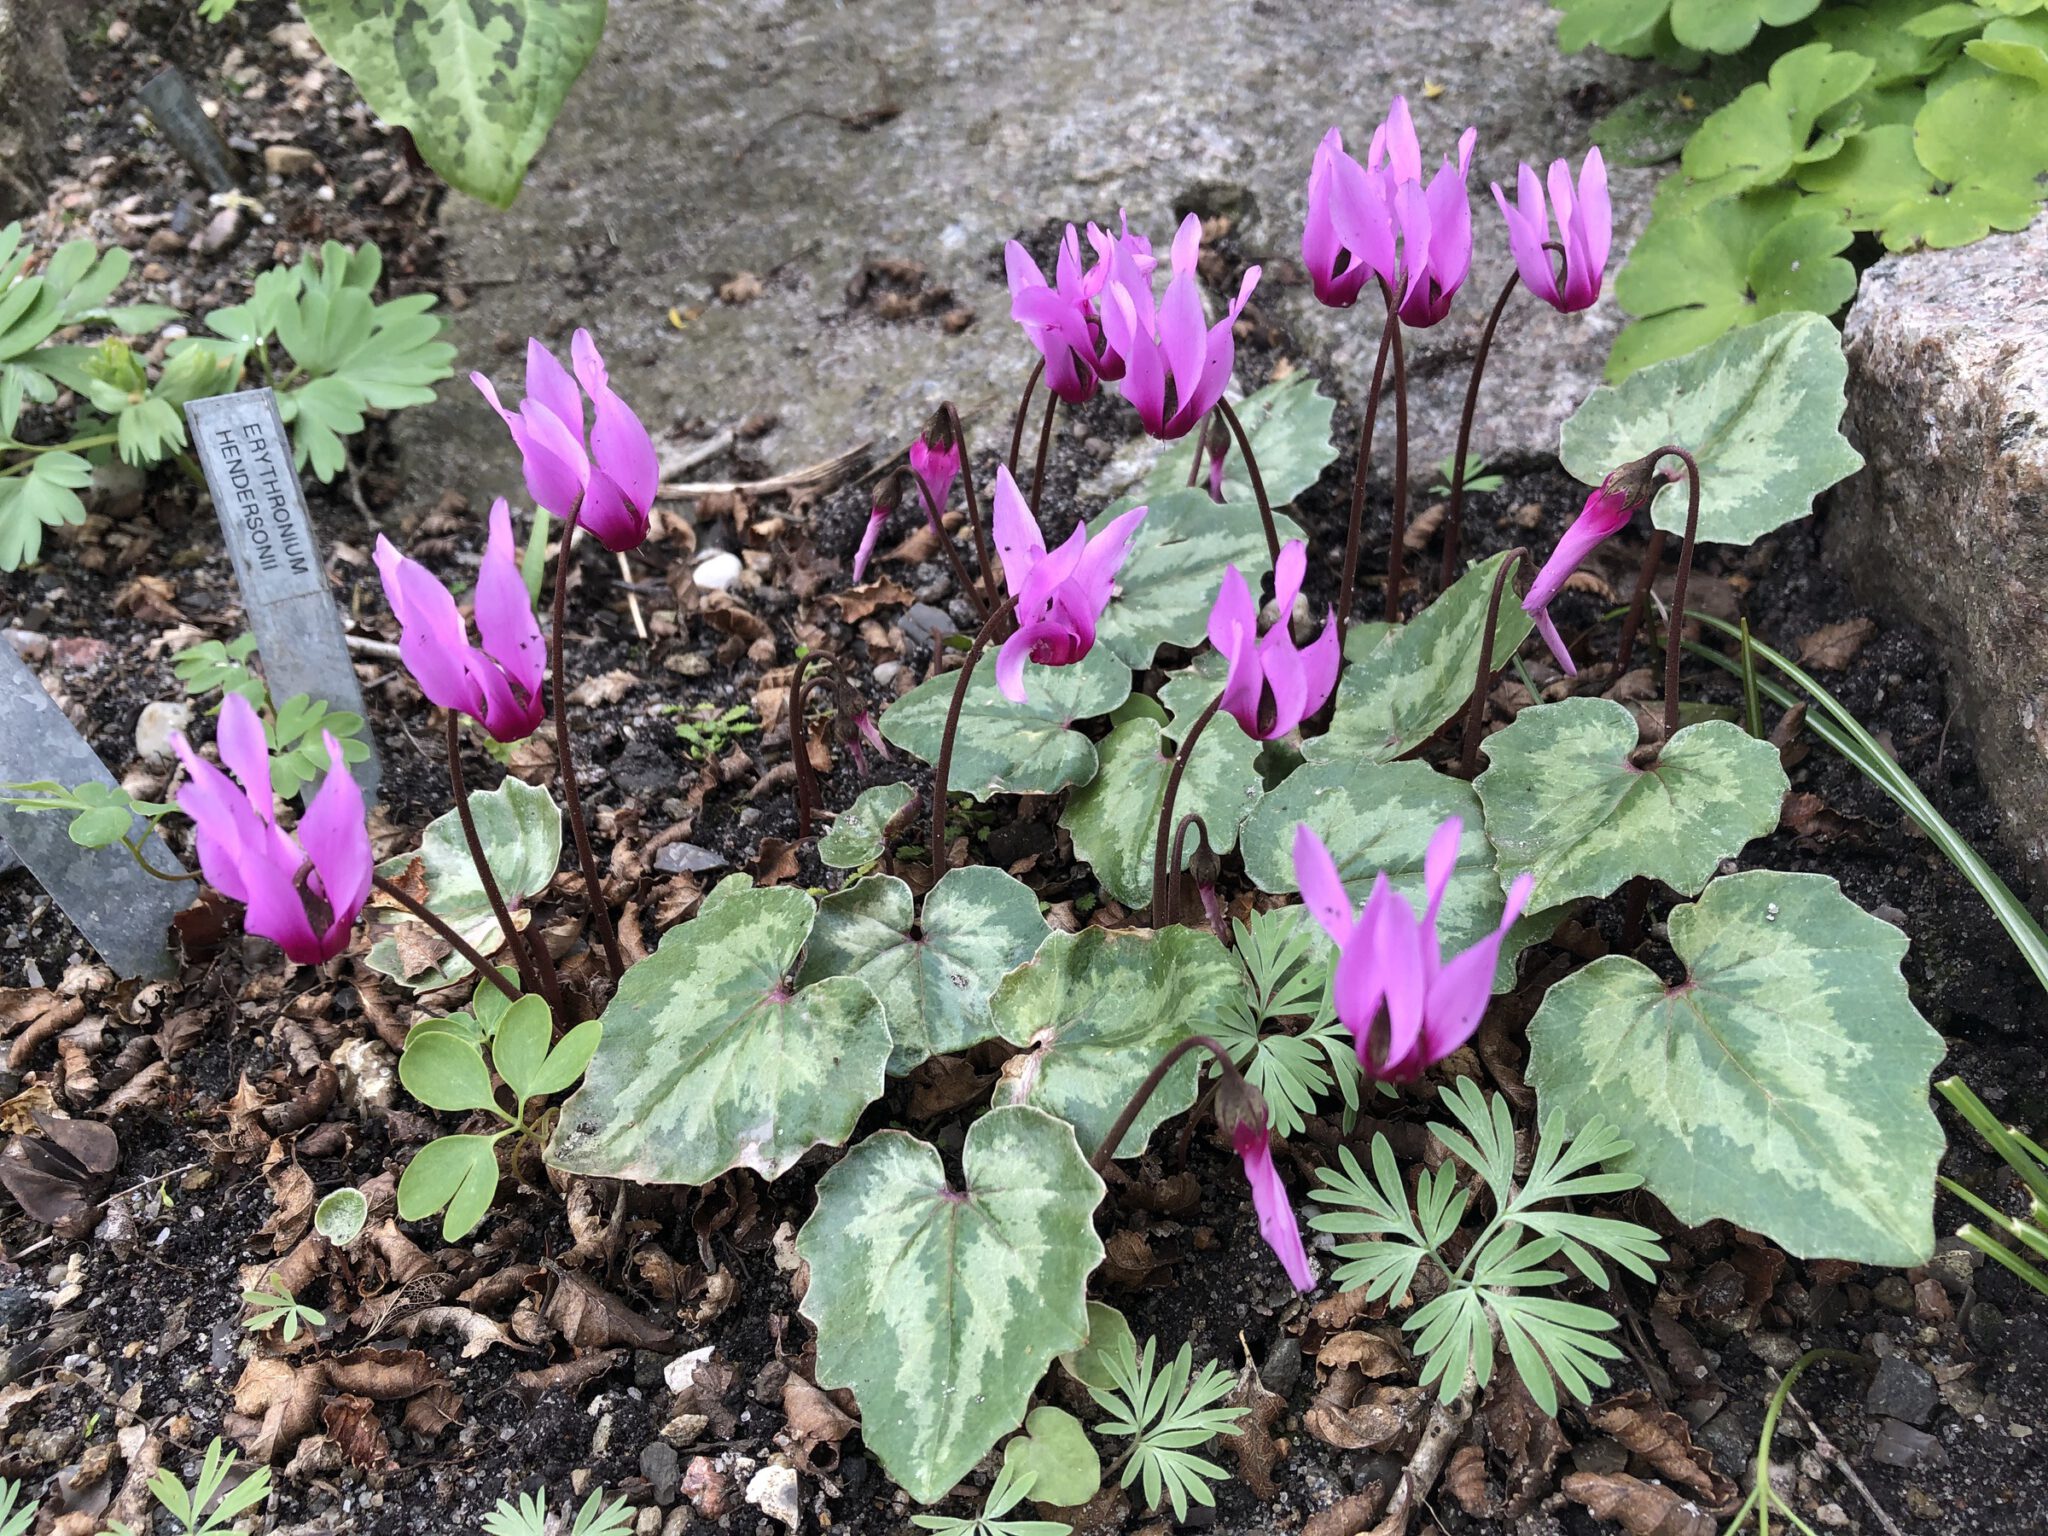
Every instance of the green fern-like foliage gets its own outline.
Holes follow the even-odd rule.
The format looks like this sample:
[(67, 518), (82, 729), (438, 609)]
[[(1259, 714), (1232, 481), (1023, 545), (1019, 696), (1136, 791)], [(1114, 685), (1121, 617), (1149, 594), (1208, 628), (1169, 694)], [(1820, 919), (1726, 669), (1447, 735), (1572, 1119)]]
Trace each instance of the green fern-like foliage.
[[(545, 1487), (535, 1492), (502, 1499), (484, 1519), (483, 1528), (485, 1536), (550, 1536), (547, 1515)], [(621, 1536), (632, 1528), (631, 1512), (622, 1498), (606, 1504), (604, 1488), (598, 1487), (593, 1490), (578, 1511), (569, 1529), (570, 1536)]]
[(1638, 1182), (1628, 1175), (1601, 1171), (1599, 1165), (1626, 1153), (1630, 1145), (1597, 1120), (1568, 1143), (1545, 1136), (1523, 1181), (1516, 1183), (1514, 1130), (1505, 1103), (1463, 1079), (1440, 1095), (1458, 1126), (1432, 1123), (1430, 1129), (1459, 1162), (1480, 1175), (1494, 1210), (1461, 1262), (1453, 1264), (1443, 1254), (1473, 1205), (1457, 1162), (1420, 1173), (1412, 1202), (1388, 1141), (1375, 1135), (1369, 1172), (1347, 1148), (1339, 1148), (1340, 1168), (1321, 1170), (1313, 1199), (1332, 1208), (1311, 1218), (1311, 1227), (1359, 1241), (1339, 1243), (1339, 1285), (1365, 1288), (1368, 1299), (1399, 1298), (1410, 1289), (1423, 1262), (1433, 1263), (1449, 1282), (1444, 1292), (1413, 1311), (1402, 1326), (1415, 1334), (1423, 1384), (1455, 1393), (1469, 1371), (1481, 1387), (1493, 1378), (1497, 1336), (1533, 1400), (1549, 1415), (1558, 1412), (1558, 1387), (1583, 1404), (1610, 1381), (1603, 1363), (1621, 1355), (1605, 1335), (1617, 1326), (1608, 1313), (1546, 1293), (1570, 1278), (1560, 1261), (1593, 1286), (1609, 1284), (1608, 1261), (1654, 1283), (1651, 1261), (1666, 1257), (1653, 1232), (1632, 1223), (1559, 1208), (1559, 1203), (1627, 1190)]
[(1249, 923), (1233, 920), (1237, 959), (1245, 982), (1217, 1023), (1216, 1034), (1246, 1078), (1266, 1098), (1272, 1130), (1282, 1137), (1298, 1135), (1308, 1117), (1319, 1112), (1333, 1091), (1340, 1096), (1348, 1118), (1358, 1112), (1362, 1077), (1351, 1036), (1336, 1019), (1329, 983), (1335, 954), (1303, 907), (1297, 905), (1254, 914)]
[(1156, 1508), (1163, 1494), (1171, 1504), (1177, 1520), (1186, 1522), (1189, 1504), (1214, 1506), (1213, 1485), (1229, 1475), (1223, 1467), (1194, 1452), (1219, 1434), (1237, 1434), (1245, 1408), (1219, 1406), (1232, 1389), (1234, 1379), (1213, 1360), (1194, 1372), (1190, 1347), (1186, 1343), (1163, 1369), (1157, 1365), (1157, 1338), (1148, 1339), (1141, 1355), (1127, 1335), (1099, 1359), (1111, 1386), (1088, 1389), (1095, 1400), (1112, 1417), (1096, 1427), (1103, 1434), (1131, 1438), (1120, 1483), (1127, 1488), (1140, 1482), (1147, 1509)]
[(25, 1536), (37, 1519), (40, 1507), (36, 1502), (22, 1503), (22, 1488), (18, 1481), (11, 1479), (0, 1479), (0, 1536)]
[(1015, 1465), (1005, 1461), (977, 1517), (962, 1518), (924, 1514), (911, 1517), (913, 1524), (938, 1536), (1071, 1536), (1072, 1527), (1061, 1522), (1006, 1518), (1028, 1495), (1036, 1474), (1019, 1471)]

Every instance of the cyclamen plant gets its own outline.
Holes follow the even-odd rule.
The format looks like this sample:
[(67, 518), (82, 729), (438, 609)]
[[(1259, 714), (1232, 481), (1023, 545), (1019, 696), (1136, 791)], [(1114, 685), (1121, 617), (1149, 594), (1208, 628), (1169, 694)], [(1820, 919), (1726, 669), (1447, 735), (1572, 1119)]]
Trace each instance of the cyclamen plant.
[[(421, 862), (445, 872), (457, 840), (474, 867), (475, 910), (462, 915), (413, 874), (372, 878), (360, 799), (337, 764), (291, 839), (272, 814), (261, 734), (229, 699), (219, 749), (238, 783), (181, 745), (205, 873), (298, 961), (338, 954), (371, 887), (430, 927), (478, 980), (468, 1010), (416, 1025), (400, 1077), (431, 1108), (493, 1117), (500, 1130), (442, 1137), (407, 1168), (400, 1214), (442, 1213), (451, 1240), (483, 1221), (499, 1187), (500, 1141), (541, 1146), (557, 1173), (696, 1186), (743, 1167), (773, 1180), (820, 1147), (843, 1148), (893, 1076), (998, 1041), (1006, 1062), (955, 1161), (903, 1129), (880, 1129), (835, 1157), (799, 1237), (821, 1386), (855, 1391), (868, 1447), (915, 1499), (936, 1502), (1020, 1424), (1055, 1356), (1103, 1402), (1152, 1402), (1154, 1348), (1087, 1292), (1105, 1186), (1174, 1119), (1211, 1117), (1278, 1274), (1304, 1293), (1319, 1283), (1287, 1183), (1303, 1170), (1343, 1265), (1336, 1275), (1402, 1307), (1424, 1262), (1447, 1286), (1406, 1318), (1447, 1422), (1491, 1376), (1497, 1341), (1541, 1405), (1603, 1386), (1614, 1319), (1555, 1290), (1607, 1283), (1602, 1257), (1647, 1276), (1652, 1233), (1559, 1204), (1647, 1184), (1683, 1222), (1726, 1217), (1813, 1255), (1911, 1263), (1933, 1244), (1927, 1192), (1939, 1146), (1923, 1083), (1940, 1045), (1904, 997), (1898, 936), (1817, 876), (1717, 872), (1775, 824), (1786, 783), (1774, 747), (1717, 718), (1680, 726), (1681, 613), (1699, 539), (1747, 537), (1746, 411), (1794, 403), (1828, 419), (1774, 453), (1808, 497), (1854, 465), (1838, 446), (1839, 372), (1789, 386), (1773, 368), (1835, 341), (1762, 324), (1713, 365), (1776, 386), (1727, 388), (1720, 418), (1687, 422), (1684, 401), (1613, 426), (1620, 400), (1588, 403), (1614, 447), (1582, 512), (1539, 564), (1520, 548), (1465, 566), (1459, 521), (1481, 374), (1516, 285), (1569, 313), (1597, 302), (1611, 239), (1602, 165), (1521, 171), (1514, 205), (1495, 188), (1515, 263), (1489, 313), (1467, 389), (1434, 596), (1403, 570), (1409, 455), (1403, 329), (1443, 323), (1473, 267), (1471, 129), (1427, 178), (1413, 115), (1397, 97), (1359, 162), (1334, 128), (1313, 154), (1301, 251), (1318, 301), (1343, 308), (1376, 288), (1384, 311), (1340, 551), (1284, 515), (1335, 456), (1312, 383), (1284, 380), (1234, 405), (1235, 327), (1258, 290), (1255, 266), (1211, 322), (1200, 289), (1201, 222), (1183, 219), (1161, 264), (1142, 232), (1065, 229), (1050, 280), (1019, 244), (1006, 249), (1013, 315), (1035, 355), (1003, 460), (977, 463), (956, 409), (941, 404), (880, 488), (849, 565), (866, 578), (892, 515), (913, 495), (980, 624), (959, 659), (870, 719), (854, 656), (802, 653), (787, 704), (799, 840), (827, 817), (810, 757), (815, 700), (859, 766), (893, 747), (933, 766), (925, 844), (907, 844), (913, 791), (877, 785), (837, 819), (819, 852), (859, 876), (827, 894), (730, 877), (636, 966), (624, 966), (570, 751), (562, 637), (577, 532), (622, 551), (646, 538), (656, 482), (653, 444), (581, 330), (567, 368), (534, 342), (517, 410), (476, 379), (509, 428), (534, 503), (562, 523), (547, 639), (518, 574), (508, 506), (493, 505), (468, 626), (455, 593), (384, 539), (376, 555), (409, 670), (445, 718), (455, 816), (428, 829)], [(1666, 536), (1657, 525), (1612, 655), (1553, 616), (1572, 570), (1683, 476), (1687, 490), (1658, 721), (1592, 693), (1628, 668)], [(1578, 905), (1629, 891), (1620, 951), (1551, 986), (1529, 1028), (1528, 1082), (1543, 1107), (1533, 1177), (1522, 1183), (1507, 1103), (1479, 1092), (1472, 1044), (1521, 952)], [(471, 794), (459, 766), (463, 717), (500, 743), (522, 740), (550, 713), (588, 921), (605, 965), (568, 968), (521, 909), (554, 878), (561, 840), (539, 836), (515, 880), (492, 838), (544, 793), (516, 782)], [(1064, 795), (1059, 822), (1106, 897), (1080, 933), (1054, 930), (1037, 891), (1005, 870), (956, 859), (955, 782), (971, 796)], [(1144, 434), (1194, 442), (1194, 459), (1092, 516), (1043, 504), (1055, 410), (1115, 385)], [(1456, 1243), (1470, 1196), (1451, 1164), (1407, 1182), (1382, 1136), (1363, 1166), (1284, 1139), (1341, 1092), (1344, 1142), (1363, 1088), (1394, 1095), (1429, 1084), (1460, 1126), (1435, 1133), (1491, 1193), (1477, 1245)], [(1200, 1502), (1218, 1471), (1187, 1448), (1230, 1427), (1222, 1377), (1180, 1356), (1156, 1445), (1138, 1407), (1097, 1429), (1136, 1437), (1125, 1480)], [(1347, 655), (1375, 423), (1390, 358), (1395, 423), (1385, 618)], [(1496, 679), (1536, 631), (1559, 666), (1544, 695), (1489, 734)], [(1662, 930), (1689, 979), (1675, 987), (1634, 959), (1654, 885), (1679, 893)], [(1337, 600), (1294, 626), (1316, 560), (1337, 572)], [(1038, 384), (1047, 391), (1028, 488), (1019, 468)], [(1785, 1118), (1798, 1135), (1765, 1145), (1753, 1127)], [(1801, 1021), (1799, 1059), (1781, 1049), (1784, 1019)], [(1020, 1469), (990, 1509), (1024, 1497)]]

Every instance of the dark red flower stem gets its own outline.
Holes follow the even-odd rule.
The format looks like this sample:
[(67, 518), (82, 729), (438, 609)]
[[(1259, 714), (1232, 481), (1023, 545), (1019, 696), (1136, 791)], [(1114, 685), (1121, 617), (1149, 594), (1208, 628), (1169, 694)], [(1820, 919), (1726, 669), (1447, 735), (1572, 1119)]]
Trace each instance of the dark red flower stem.
[(1392, 322), (1392, 356), (1394, 375), (1396, 419), (1395, 487), (1390, 534), (1385, 618), (1390, 625), (1401, 621), (1401, 594), (1405, 579), (1405, 545), (1410, 491), (1409, 463), (1408, 391), (1402, 328), (1397, 313)]
[(1171, 923), (1170, 905), (1172, 881), (1178, 867), (1169, 868), (1169, 840), (1173, 826), (1173, 814), (1178, 792), (1192, 753), (1204, 730), (1218, 711), (1225, 693), (1220, 690), (1186, 733), (1175, 756), (1166, 785), (1156, 834), (1151, 909), (1154, 929), (1162, 929)]
[(1236, 413), (1227, 400), (1219, 397), (1216, 407), (1235, 439), (1246, 469), (1261, 517), (1269, 554), (1269, 560), (1276, 565), (1280, 554), (1280, 542), (1274, 517), (1258, 465), (1247, 435)]
[(1206, 442), (1207, 429), (1204, 423), (1192, 434), (1195, 446), (1190, 461), (1185, 481), (1185, 488), (1192, 488), (1196, 485), (1201, 468)]
[(1046, 464), (1053, 424), (1059, 399), (1057, 395), (1048, 390), (1040, 428), (1029, 503), (1034, 519), (1038, 516), (1044, 485)]
[(1379, 404), (1397, 316), (1390, 305), (1382, 332), (1372, 380), (1368, 392), (1355, 452), (1347, 534), (1341, 578), (1338, 611), (1340, 655), (1353, 608), (1358, 561), (1362, 542), (1363, 513), (1369, 467)]
[(508, 999), (517, 1002), (521, 993), (465, 939), (441, 918), (403, 889), (382, 875), (373, 875), (373, 887), (406, 909), (412, 916), (429, 927), (474, 968), (478, 975), (492, 984)]
[[(490, 864), (473, 818), (461, 761), (459, 714), (452, 709), (444, 712), (448, 773), (456, 809), (473, 865), (517, 970), (523, 991), (540, 992), (539, 980)], [(549, 998), (552, 1007), (556, 999)]]
[[(1177, 875), (1184, 865), (1186, 835), (1190, 829), (1198, 830), (1204, 846), (1208, 844), (1209, 836), (1205, 821), (1199, 813), (1191, 811), (1180, 817), (1174, 828), (1170, 850), (1169, 868)], [(1155, 913), (1155, 926), (1165, 926), (1175, 921), (1178, 904), (1173, 880), (1169, 879), (1165, 898), (1167, 909), (1166, 919), (1162, 923)]]
[[(952, 569), (955, 582), (972, 602), (977, 612), (985, 618), (990, 611), (989, 602), (982, 582), (973, 578), (967, 570), (954, 540), (944, 527), (941, 508), (934, 504), (930, 490), (921, 477), (910, 474), (926, 509), (934, 532)], [(977, 525), (977, 542), (979, 542), (979, 530)]]
[(949, 855), (945, 826), (950, 768), (960, 717), (973, 672), (990, 640), (1015, 609), (1016, 597), (1008, 597), (977, 632), (961, 667), (949, 705), (937, 760), (934, 768), (930, 858), (934, 883), (948, 871)]
[(1033, 393), (1043, 374), (1045, 365), (1042, 355), (1035, 363), (1029, 375), (1014, 416), (1012, 441), (1007, 461), (1008, 466), (1014, 479), (1017, 472), (1024, 428)]
[(1649, 539), (1639, 571), (1637, 583), (1624, 623), (1618, 648), (1616, 668), (1618, 676), (1627, 671), (1638, 632), (1645, 617), (1651, 596), (1655, 577), (1666, 545), (1667, 535), (1661, 528), (1655, 528)]
[(1092, 1160), (1092, 1166), (1099, 1175), (1106, 1169), (1119, 1145), (1150, 1098), (1178, 1062), (1191, 1051), (1198, 1049), (1207, 1051), (1216, 1063), (1225, 1088), (1263, 1109), (1263, 1098), (1246, 1083), (1226, 1048), (1208, 1035), (1191, 1035), (1169, 1050), (1138, 1087), (1104, 1138)]
[(1510, 577), (1529, 560), (1527, 547), (1517, 546), (1507, 553), (1495, 575), (1490, 594), (1474, 689), (1466, 712), (1460, 761), (1459, 775), (1469, 781), (1477, 772), (1477, 758), (1490, 686), (1495, 669), (1494, 648), (1496, 628), (1504, 591)]
[(960, 470), (964, 485), (968, 520), (976, 550), (981, 576), (983, 596), (978, 605), (985, 615), (997, 601), (998, 581), (992, 556), (990, 537), (985, 531), (973, 471), (971, 455), (965, 438), (963, 422), (956, 407), (949, 400), (944, 407), (960, 461)]
[(1667, 621), (1664, 714), (1664, 739), (1667, 743), (1677, 732), (1679, 712), (1678, 689), (1687, 586), (1695, 553), (1701, 494), (1700, 471), (1692, 454), (1677, 445), (1667, 445), (1659, 449), (1656, 456), (1672, 455), (1680, 459), (1686, 467), (1688, 482), (1688, 508), (1686, 525), (1677, 563), (1672, 606)]
[(564, 679), (566, 588), (573, 554), (573, 541), (580, 519), (580, 506), (567, 522), (559, 547), (552, 613), (552, 676), (555, 735), (565, 806), (572, 829), (589, 906), (601, 940), (614, 985), (622, 978), (625, 967), (609, 911), (582, 807), (580, 787), (575, 770), (567, 720), (567, 703)]
[(1462, 510), (1465, 491), (1465, 465), (1480, 386), (1498, 325), (1519, 280), (1519, 270), (1512, 270), (1487, 319), (1480, 339), (1468, 382), (1451, 470), (1451, 495), (1444, 525), (1443, 548), (1439, 577), (1439, 588), (1448, 588), (1455, 579), (1461, 542)]

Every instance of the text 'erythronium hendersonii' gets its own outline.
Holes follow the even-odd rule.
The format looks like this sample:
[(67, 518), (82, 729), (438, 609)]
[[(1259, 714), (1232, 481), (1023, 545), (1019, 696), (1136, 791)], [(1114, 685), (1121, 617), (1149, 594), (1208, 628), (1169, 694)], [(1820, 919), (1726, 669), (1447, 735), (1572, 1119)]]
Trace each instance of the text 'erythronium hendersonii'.
[(1220, 706), (1255, 740), (1271, 740), (1287, 735), (1324, 706), (1336, 684), (1340, 660), (1335, 611), (1330, 610), (1321, 633), (1305, 650), (1295, 647), (1289, 622), (1306, 573), (1305, 543), (1293, 539), (1283, 546), (1275, 570), (1277, 619), (1262, 637), (1258, 631), (1258, 605), (1246, 580), (1234, 565), (1228, 566), (1207, 626), (1209, 639), (1230, 666)]

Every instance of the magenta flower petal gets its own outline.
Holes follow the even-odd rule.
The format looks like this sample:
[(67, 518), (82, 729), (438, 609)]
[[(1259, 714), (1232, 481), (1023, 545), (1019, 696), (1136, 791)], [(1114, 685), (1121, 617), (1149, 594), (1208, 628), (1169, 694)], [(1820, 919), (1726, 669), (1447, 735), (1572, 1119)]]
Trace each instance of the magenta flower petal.
[(1250, 734), (1256, 734), (1262, 681), (1257, 640), (1257, 607), (1246, 581), (1234, 564), (1227, 567), (1207, 624), (1208, 639), (1229, 665), (1220, 707)]
[[(526, 398), (537, 402), (564, 424), (580, 447), (585, 441), (585, 411), (584, 400), (569, 372), (537, 338), (528, 338), (525, 379)], [(587, 332), (577, 331), (577, 336), (587, 340)]]
[(1021, 597), (1026, 576), (1037, 563), (1045, 558), (1046, 549), (1041, 531), (1007, 466), (999, 465), (993, 499), (993, 529), (998, 555), (1004, 571), (1006, 588), (1012, 595)]
[(1565, 675), (1574, 677), (1578, 675), (1578, 669), (1547, 607), (1535, 609), (1531, 616), (1537, 630)]
[(950, 494), (951, 485), (960, 472), (961, 462), (959, 446), (956, 442), (943, 449), (933, 449), (921, 435), (910, 446), (908, 457), (911, 470), (919, 482), (927, 499), (927, 514), (936, 529), (939, 525), (936, 519), (944, 513)]
[(248, 699), (237, 693), (224, 694), (215, 740), (222, 762), (234, 776), (259, 819), (267, 824), (274, 822), (273, 789), (268, 738), (260, 719)]
[(1261, 1233), (1297, 1290), (1305, 1293), (1314, 1289), (1315, 1281), (1301, 1237), (1298, 1222), (1272, 1159), (1269, 1131), (1241, 1120), (1233, 1132), (1233, 1145), (1243, 1162)]
[(872, 510), (868, 519), (852, 563), (851, 578), (854, 583), (861, 582), (878, 545), (879, 539), (888, 515), (888, 508), (878, 503)]
[(1137, 533), (1148, 514), (1148, 508), (1137, 507), (1120, 514), (1091, 536), (1075, 565), (1071, 582), (1081, 608), (1098, 617), (1115, 595), (1115, 579), (1128, 557)]
[(1253, 739), (1270, 740), (1289, 734), (1326, 702), (1335, 684), (1338, 661), (1334, 613), (1310, 655), (1295, 648), (1289, 626), (1290, 615), (1305, 575), (1306, 556), (1303, 542), (1291, 539), (1282, 549), (1276, 567), (1276, 603), (1280, 616), (1262, 638), (1257, 636), (1257, 606), (1241, 573), (1228, 566), (1209, 623), (1209, 638), (1230, 665), (1221, 706)]
[(1566, 672), (1575, 676), (1576, 671), (1548, 613), (1548, 606), (1563, 588), (1568, 578), (1599, 544), (1625, 527), (1644, 498), (1635, 479), (1618, 470), (1597, 486), (1536, 575), (1521, 606), (1535, 619), (1540, 632)]
[(546, 662), (545, 645), (521, 571), (507, 503), (499, 497), (491, 509), (487, 545), (480, 569), (473, 604), (481, 646), (471, 654), (472, 673), (489, 696), (499, 692), (490, 683), (497, 678), (509, 686), (501, 694), (505, 702), (488, 704), (482, 722), (493, 738), (501, 742), (522, 740), (538, 727), (545, 713), (542, 685)]
[(1005, 698), (1014, 703), (1027, 702), (1028, 695), (1023, 683), (1023, 670), (1035, 646), (1064, 636), (1066, 632), (1062, 626), (1047, 621), (1021, 627), (1006, 640), (997, 652), (996, 675), (999, 689)]
[(1332, 855), (1310, 826), (1304, 822), (1297, 824), (1293, 846), (1293, 861), (1296, 878), (1305, 905), (1334, 943), (1341, 947), (1350, 939), (1355, 927), (1355, 917), (1350, 899)]
[(522, 456), (522, 470), (528, 491), (534, 502), (559, 517), (567, 518), (574, 514), (590, 474), (590, 462), (576, 433), (551, 410), (532, 398), (522, 403), (518, 425), (512, 433)]
[(1341, 663), (1341, 643), (1334, 606), (1326, 611), (1326, 622), (1318, 637), (1300, 654), (1307, 693), (1303, 719), (1315, 715), (1328, 701), (1337, 686)]
[(998, 651), (997, 686), (1012, 702), (1024, 702), (1023, 668), (1027, 660), (1059, 667), (1083, 660), (1095, 642), (1097, 623), (1114, 594), (1115, 578), (1147, 509), (1135, 508), (1116, 517), (1091, 539), (1083, 522), (1057, 550), (1045, 551), (1039, 529), (1005, 468), (999, 468), (995, 496), (996, 539), (1019, 627)]
[(467, 630), (454, 597), (440, 581), (417, 562), (401, 555), (386, 536), (379, 534), (374, 556), (386, 597), (401, 626), (400, 657), (432, 704), (478, 716), (479, 704), (466, 664), (469, 648)]
[(301, 963), (318, 963), (345, 949), (349, 931), (366, 900), (372, 883), (373, 861), (361, 790), (347, 767), (340, 745), (330, 732), (323, 734), (330, 765), (326, 777), (299, 824), (297, 838), (309, 857), (321, 894), (330, 908), (331, 920), (319, 939), (320, 952), (316, 960), (301, 959)]
[(1425, 854), (1425, 887), (1427, 906), (1423, 921), (1427, 939), (1434, 940), (1436, 919), (1457, 866), (1460, 845), (1464, 831), (1461, 818), (1452, 815), (1432, 835)]
[(644, 542), (649, 528), (649, 517), (603, 467), (592, 467), (581, 505), (578, 527), (589, 532), (607, 550), (616, 553), (628, 553)]
[(1511, 883), (1502, 920), (1494, 931), (1440, 967), (1432, 985), (1425, 1025), (1424, 1050), (1428, 1060), (1437, 1062), (1458, 1049), (1476, 1031), (1491, 997), (1501, 946), (1510, 929), (1521, 915), (1534, 884), (1534, 876), (1523, 873)]

